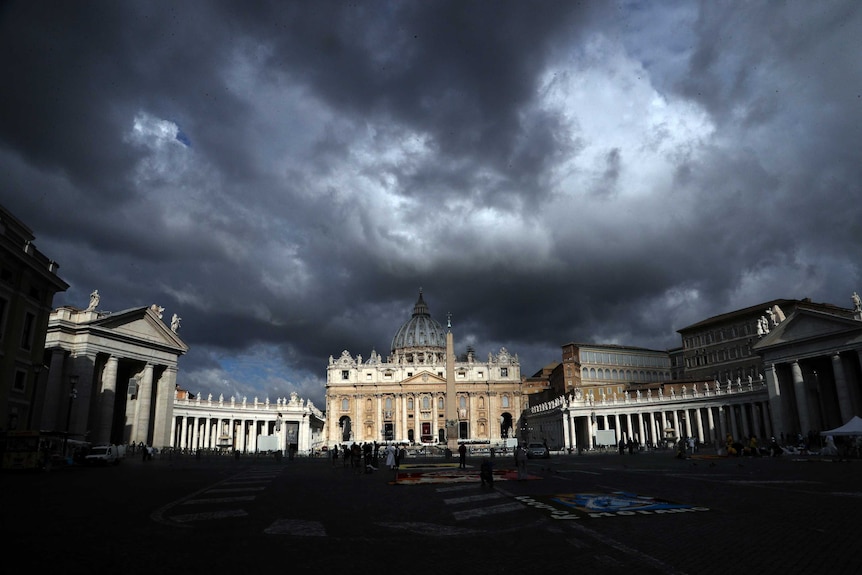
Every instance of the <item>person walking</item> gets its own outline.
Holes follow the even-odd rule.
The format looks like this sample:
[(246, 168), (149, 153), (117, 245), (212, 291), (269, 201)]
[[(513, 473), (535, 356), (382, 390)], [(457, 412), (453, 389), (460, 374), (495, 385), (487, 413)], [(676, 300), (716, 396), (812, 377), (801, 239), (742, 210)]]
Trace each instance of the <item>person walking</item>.
[(333, 446), (332, 453), (332, 467), (335, 467), (339, 457), (339, 453), (338, 446), (337, 444)]
[(527, 479), (527, 471), (526, 467), (527, 463), (527, 451), (523, 444), (522, 444), (515, 448), (515, 458), (518, 480), (523, 480)]
[(458, 448), (459, 456), (459, 469), (466, 469), (466, 451), (467, 451), (465, 443), (461, 443)]
[(491, 458), (485, 458), (480, 467), (480, 475), (481, 485), (483, 488), (486, 484), (493, 489), (493, 484), (494, 480), (493, 475), (493, 464)]
[(390, 444), (386, 448), (386, 463), (387, 467), (391, 470), (395, 470), (396, 466), (396, 450), (394, 446)]

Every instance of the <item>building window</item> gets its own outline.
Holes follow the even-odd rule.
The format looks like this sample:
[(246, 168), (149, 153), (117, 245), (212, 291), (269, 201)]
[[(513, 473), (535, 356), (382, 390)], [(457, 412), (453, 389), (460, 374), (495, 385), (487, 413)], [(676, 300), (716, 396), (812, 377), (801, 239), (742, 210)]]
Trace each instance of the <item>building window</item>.
[(445, 409), (443, 397), (438, 397), (438, 410), (442, 411), (441, 412)]
[(348, 380), (349, 378), (350, 373), (349, 370), (342, 370), (341, 375), (341, 379), (344, 380)]
[(407, 409), (412, 411), (414, 408), (414, 402), (413, 398), (408, 398), (407, 403)]
[(407, 376), (408, 378), (413, 376), (413, 372), (407, 372)]
[(428, 396), (424, 396), (423, 398), (422, 396), (422, 409), (427, 410), (431, 409), (430, 408), (430, 399)]
[(464, 410), (467, 406), (466, 397), (464, 396), (460, 396), (459, 399), (459, 407)]
[(366, 373), (366, 379), (367, 381), (371, 381), (372, 379), (372, 373)]
[(385, 400), (385, 410), (387, 411), (391, 411), (392, 409), (392, 398), (388, 396)]
[(348, 411), (349, 409), (349, 399), (343, 397), (341, 405), (341, 410), (344, 411)]
[(503, 367), (501, 368), (500, 369), (500, 373), (501, 377), (508, 377), (508, 368), (504, 367)]
[(501, 404), (503, 408), (508, 408), (510, 407), (509, 400), (509, 396), (507, 395), (503, 395), (502, 397)]
[(26, 371), (17, 370), (15, 374), (13, 386), (14, 391), (24, 392), (26, 387), (25, 381), (26, 379)]
[(33, 332), (35, 321), (35, 315), (29, 312), (27, 312), (25, 316), (24, 325), (22, 333), (21, 346), (22, 349), (29, 350), (32, 348)]

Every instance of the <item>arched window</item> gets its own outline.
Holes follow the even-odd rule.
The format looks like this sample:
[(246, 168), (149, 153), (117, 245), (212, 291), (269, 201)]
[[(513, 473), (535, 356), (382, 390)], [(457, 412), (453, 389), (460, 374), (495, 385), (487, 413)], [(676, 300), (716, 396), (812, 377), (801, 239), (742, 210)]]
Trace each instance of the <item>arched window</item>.
[(414, 409), (414, 401), (412, 397), (407, 399), (407, 409), (411, 411)]
[(422, 409), (426, 410), (430, 409), (430, 399), (428, 396), (424, 396), (423, 398), (422, 396)]
[(485, 402), (484, 397), (479, 396), (479, 408), (482, 409), (485, 407)]
[(459, 399), (459, 407), (464, 410), (467, 406), (466, 397), (464, 396), (460, 396)]
[(388, 412), (392, 410), (392, 398), (388, 396), (385, 400), (385, 408)]
[(439, 397), (438, 398), (438, 410), (442, 411), (443, 410), (445, 409), (444, 400), (445, 399), (441, 396)]
[(370, 411), (373, 407), (372, 401), (369, 397), (366, 401), (366, 410)]
[(504, 394), (501, 400), (501, 404), (503, 408), (508, 408), (510, 407), (509, 400), (509, 396)]
[(342, 401), (341, 407), (342, 411), (348, 411), (349, 409), (349, 399), (347, 398), (343, 398)]

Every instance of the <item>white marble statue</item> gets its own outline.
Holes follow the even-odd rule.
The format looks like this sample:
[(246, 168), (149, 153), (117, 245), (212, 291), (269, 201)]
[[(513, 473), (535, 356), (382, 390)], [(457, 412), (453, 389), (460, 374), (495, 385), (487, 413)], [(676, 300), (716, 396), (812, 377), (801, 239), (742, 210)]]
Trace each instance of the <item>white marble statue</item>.
[(95, 310), (98, 305), (100, 301), (100, 296), (97, 289), (90, 294), (90, 299), (89, 304), (86, 311), (91, 311)]
[(862, 299), (855, 291), (852, 295), (852, 300), (854, 307), (854, 311), (862, 311)]
[(171, 328), (172, 332), (177, 333), (180, 325), (181, 318), (175, 313), (174, 313), (172, 317), (171, 324)]

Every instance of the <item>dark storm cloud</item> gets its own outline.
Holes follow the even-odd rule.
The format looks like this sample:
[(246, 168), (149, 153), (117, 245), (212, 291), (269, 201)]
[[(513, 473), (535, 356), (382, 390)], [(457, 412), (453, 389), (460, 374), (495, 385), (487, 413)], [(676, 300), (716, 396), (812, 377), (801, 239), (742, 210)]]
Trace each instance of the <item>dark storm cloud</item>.
[(855, 2), (775, 3), (355, 2), (188, 2), (165, 4), (121, 2), (10, 2), (0, 8), (0, 64), (8, 80), (0, 94), (0, 200), (35, 231), (39, 248), (58, 261), (71, 289), (54, 303), (84, 306), (91, 290), (99, 288), (106, 311), (156, 303), (183, 317), (180, 334), (192, 347), (178, 375), (180, 385), (198, 392), (282, 396), (295, 389), (321, 406), (328, 355), (388, 353), (393, 333), (410, 317), (420, 286), (438, 322), (451, 312), (459, 351), (472, 344), (480, 358), (502, 346), (521, 357), (525, 376), (558, 359), (560, 344), (575, 340), (663, 348), (680, 345), (676, 330), (709, 316), (779, 297), (805, 297), (845, 305), (860, 282), (862, 140), (862, 18)]

